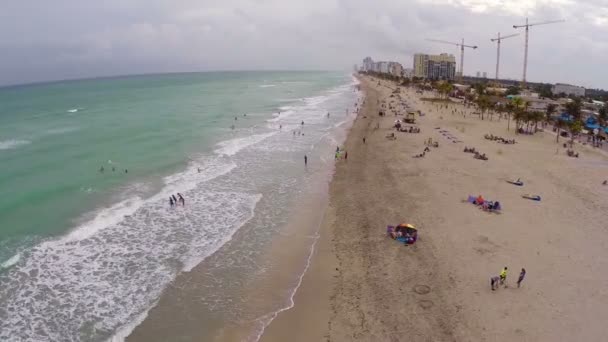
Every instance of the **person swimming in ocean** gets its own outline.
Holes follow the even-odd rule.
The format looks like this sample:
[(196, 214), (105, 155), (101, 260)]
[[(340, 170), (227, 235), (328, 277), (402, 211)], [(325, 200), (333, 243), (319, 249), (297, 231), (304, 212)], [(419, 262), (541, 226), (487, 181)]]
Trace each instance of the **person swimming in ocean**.
[(115, 167), (112, 167), (112, 171), (115, 172)]
[(128, 173), (128, 169), (126, 169), (124, 170), (125, 174)]
[(100, 173), (103, 173), (104, 172), (104, 168), (102, 165), (99, 170)]

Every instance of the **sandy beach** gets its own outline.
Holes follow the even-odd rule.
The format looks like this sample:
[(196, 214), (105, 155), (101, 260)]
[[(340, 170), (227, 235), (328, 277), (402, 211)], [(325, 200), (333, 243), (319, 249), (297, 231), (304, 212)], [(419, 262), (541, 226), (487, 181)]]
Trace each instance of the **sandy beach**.
[[(411, 89), (401, 88), (401, 97), (413, 108), (427, 114), (417, 119), (421, 134), (395, 132), (392, 126), (396, 118), (391, 110), (383, 117), (378, 116), (379, 103), (398, 100), (390, 96), (396, 84), (362, 77), (362, 88), (366, 95), (365, 103), (347, 138), (348, 161), (339, 161), (330, 188), (329, 204), (321, 229), (321, 237), (310, 267), (294, 299), (295, 307), (280, 314), (264, 332), (263, 341), (601, 341), (608, 333), (603, 317), (608, 313), (607, 275), (604, 270), (608, 262), (603, 256), (608, 245), (605, 227), (608, 187), (600, 185), (607, 177), (608, 157), (581, 144), (574, 145), (581, 158), (569, 158), (550, 132), (522, 136), (508, 130), (506, 120), (481, 120), (458, 103), (439, 110), (434, 103), (425, 102)], [(406, 246), (386, 237), (386, 226), (409, 222), (419, 227), (419, 240), (414, 246)], [(501, 213), (488, 213), (465, 201), (468, 195), (482, 195), (487, 199), (501, 201)], [(491, 292), (489, 282), (506, 265), (509, 269), (506, 286)], [(518, 141), (513, 146), (484, 139), (484, 134), (491, 134)], [(429, 138), (440, 143), (422, 158), (412, 158), (425, 148), (424, 142)], [(474, 159), (472, 154), (463, 152), (464, 146), (473, 147), (490, 157), (488, 161)], [(516, 284), (521, 267), (528, 271), (520, 289)], [(525, 182), (523, 187), (514, 186), (506, 181), (519, 178)], [(522, 198), (523, 194), (541, 195), (539, 202)], [(392, 131), (397, 135), (396, 141), (385, 138)], [(445, 137), (450, 135), (463, 142), (455, 143)], [(451, 113), (465, 109), (466, 115)]]

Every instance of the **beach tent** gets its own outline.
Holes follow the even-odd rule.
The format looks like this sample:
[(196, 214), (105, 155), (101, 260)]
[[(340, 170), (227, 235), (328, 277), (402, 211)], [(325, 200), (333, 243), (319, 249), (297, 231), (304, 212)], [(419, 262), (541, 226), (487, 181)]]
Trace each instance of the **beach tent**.
[(585, 127), (590, 130), (599, 129), (600, 127), (597, 121), (594, 117), (588, 117), (585, 123)]
[(571, 121), (572, 123), (573, 119), (572, 115), (569, 114), (565, 112), (558, 117), (558, 120), (570, 123)]

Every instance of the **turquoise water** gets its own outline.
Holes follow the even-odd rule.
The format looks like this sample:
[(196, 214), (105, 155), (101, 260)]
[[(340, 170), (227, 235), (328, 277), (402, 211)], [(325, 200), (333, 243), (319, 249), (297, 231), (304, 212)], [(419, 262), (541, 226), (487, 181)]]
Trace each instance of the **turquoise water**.
[[(68, 82), (0, 89), (0, 160), (2, 164), (0, 183), (0, 241), (14, 241), (26, 237), (45, 237), (64, 233), (73, 227), (80, 214), (91, 210), (130, 184), (142, 179), (153, 179), (170, 173), (184, 166), (188, 159), (211, 151), (215, 143), (229, 136), (232, 123), (239, 129), (248, 128), (260, 123), (290, 100), (311, 96), (323, 89), (338, 85), (343, 79), (334, 74), (318, 73), (213, 73), (148, 76)], [(0, 250), (0, 261), (10, 256), (10, 252)], [(97, 172), (102, 165), (105, 173)], [(263, 85), (279, 85), (270, 88)]]
[[(188, 270), (226, 244), (244, 223), (254, 218), (268, 220), (259, 226), (270, 227), (287, 213), (273, 207), (298, 195), (294, 187), (307, 179), (301, 172), (302, 154), (308, 153), (344, 120), (344, 116), (325, 117), (328, 111), (343, 111), (353, 100), (350, 76), (340, 73), (318, 72), (219, 72), (143, 76), (63, 82), (0, 88), (0, 336), (1, 340), (72, 340), (95, 341), (107, 338), (123, 325), (143, 313), (157, 300), (165, 286), (180, 272)], [(185, 195), (187, 207), (169, 208), (168, 196), (179, 192)]]

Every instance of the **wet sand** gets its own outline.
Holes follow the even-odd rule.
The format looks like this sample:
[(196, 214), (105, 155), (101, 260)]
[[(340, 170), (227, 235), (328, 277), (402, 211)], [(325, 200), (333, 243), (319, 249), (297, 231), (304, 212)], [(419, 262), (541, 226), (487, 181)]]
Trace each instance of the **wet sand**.
[[(402, 95), (413, 107), (427, 114), (419, 120), (420, 134), (396, 133), (397, 140), (386, 139), (396, 118), (391, 112), (384, 118), (378, 116), (377, 100), (397, 100), (389, 98), (395, 84), (364, 78), (362, 82), (367, 101), (349, 134), (346, 144), (349, 160), (339, 162), (330, 189), (330, 200), (321, 231), (321, 238), (312, 263), (295, 298), (295, 307), (280, 314), (266, 330), (263, 341), (597, 341), (604, 339), (608, 331), (603, 319), (608, 312), (608, 294), (605, 290), (607, 259), (603, 257), (608, 246), (605, 221), (608, 210), (608, 187), (600, 184), (608, 175), (608, 159), (602, 154), (579, 145), (580, 159), (567, 157), (552, 133), (538, 133), (533, 136), (515, 135), (504, 120), (481, 120), (466, 109), (468, 115), (452, 114), (452, 109), (463, 110), (462, 104), (439, 110), (411, 90), (402, 89)], [(419, 241), (413, 246), (405, 246), (385, 237), (386, 226), (408, 221), (419, 228)], [(504, 210), (499, 214), (486, 212), (464, 201), (468, 195), (480, 195), (488, 199), (500, 201)], [(505, 266), (510, 267), (506, 286), (491, 292), (488, 281)], [(506, 145), (483, 139), (485, 133), (518, 140), (516, 145)], [(476, 160), (470, 153), (463, 153), (464, 146), (474, 147), (489, 156), (489, 161)], [(428, 137), (440, 143), (423, 158), (411, 158), (423, 151)], [(517, 275), (523, 266), (528, 272), (521, 288), (516, 287)], [(541, 195), (543, 201), (535, 202), (520, 197), (526, 193)], [(437, 127), (447, 131), (463, 143), (452, 143)], [(519, 178), (525, 182), (524, 187), (517, 187), (505, 181)]]

